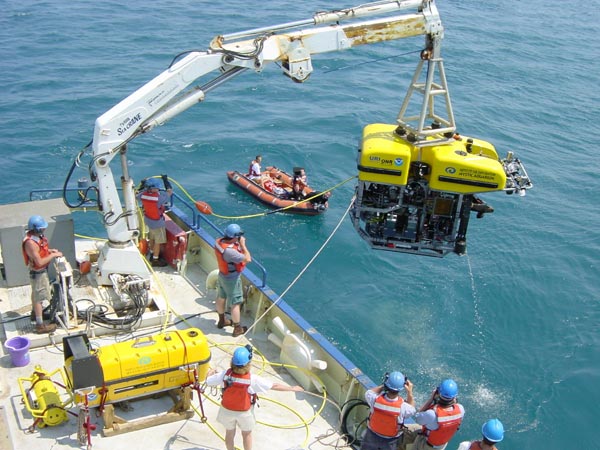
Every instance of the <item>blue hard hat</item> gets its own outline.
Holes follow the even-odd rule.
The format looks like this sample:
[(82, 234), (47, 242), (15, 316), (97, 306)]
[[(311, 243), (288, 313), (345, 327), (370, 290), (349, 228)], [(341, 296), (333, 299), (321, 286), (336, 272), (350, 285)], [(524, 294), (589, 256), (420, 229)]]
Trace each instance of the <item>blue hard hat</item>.
[(155, 188), (159, 189), (160, 187), (160, 183), (158, 179), (156, 178), (150, 178), (145, 181), (145, 186), (148, 188)]
[(482, 427), (482, 434), (485, 439), (491, 442), (499, 442), (503, 440), (504, 434), (504, 429), (503, 425), (500, 420), (496, 419), (491, 419), (485, 423)]
[(384, 382), (384, 386), (389, 390), (398, 392), (404, 389), (404, 385), (406, 380), (404, 375), (401, 372), (395, 371), (389, 374)]
[(438, 390), (441, 398), (445, 400), (452, 400), (457, 396), (458, 392), (458, 388), (457, 384), (454, 380), (450, 379), (446, 379), (439, 385)]
[(240, 347), (235, 350), (233, 354), (232, 361), (233, 365), (236, 366), (242, 367), (246, 365), (251, 361), (252, 355), (250, 351), (249, 351), (247, 347)]
[(226, 227), (224, 234), (225, 237), (230, 238), (238, 237), (242, 235), (243, 235), (243, 233), (239, 225), (235, 224), (231, 224)]
[(46, 229), (48, 226), (48, 224), (42, 216), (38, 215), (34, 215), (29, 218), (28, 223), (28, 230), (37, 232), (38, 231), (42, 229)]

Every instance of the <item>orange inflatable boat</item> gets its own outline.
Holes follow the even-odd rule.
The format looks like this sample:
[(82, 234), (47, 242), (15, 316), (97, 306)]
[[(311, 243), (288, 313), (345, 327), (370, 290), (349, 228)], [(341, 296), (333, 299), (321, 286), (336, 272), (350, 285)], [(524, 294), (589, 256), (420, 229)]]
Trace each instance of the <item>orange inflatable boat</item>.
[[(294, 177), (283, 171), (275, 167), (268, 167), (261, 175), (261, 179), (255, 181), (237, 171), (229, 171), (227, 174), (229, 181), (255, 198), (264, 204), (268, 206), (287, 213), (310, 215), (317, 215), (322, 213), (328, 209), (328, 203), (329, 193), (325, 193), (321, 194), (308, 186), (303, 184), (299, 194), (294, 192)], [(300, 191), (297, 187), (296, 192)]]

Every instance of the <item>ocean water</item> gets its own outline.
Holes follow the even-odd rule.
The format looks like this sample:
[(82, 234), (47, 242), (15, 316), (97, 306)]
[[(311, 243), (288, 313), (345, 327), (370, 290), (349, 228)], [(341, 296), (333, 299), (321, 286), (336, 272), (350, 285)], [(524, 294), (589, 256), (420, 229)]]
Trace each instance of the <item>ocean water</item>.
[[(502, 449), (535, 449), (600, 448), (593, 428), (600, 378), (599, 231), (597, 123), (600, 100), (598, 0), (581, 5), (562, 2), (438, 0), (445, 31), (443, 55), (459, 132), (492, 141), (502, 155), (511, 150), (524, 161), (536, 187), (523, 198), (496, 193), (484, 196), (496, 212), (470, 224), (467, 255), (437, 259), (373, 251), (359, 238), (348, 219), (284, 298), (376, 382), (388, 370), (401, 370), (413, 381), (418, 404), (441, 379), (452, 376), (457, 381), (468, 416), (449, 449), (463, 440), (478, 437), (482, 422), (498, 416), (507, 428)], [(76, 153), (91, 140), (95, 118), (166, 68), (175, 55), (185, 50), (204, 49), (215, 35), (309, 18), (314, 11), (353, 6), (352, 2), (334, 3), (321, 1), (205, 2), (158, 0), (149, 3), (40, 1), (4, 2), (0, 19), (0, 107), (1, 203), (27, 200), (30, 189), (61, 186)], [(273, 65), (260, 74), (246, 73), (207, 95), (206, 101), (129, 145), (130, 172), (135, 179), (166, 172), (198, 199), (209, 202), (218, 214), (234, 216), (261, 212), (263, 207), (228, 184), (225, 171), (244, 168), (257, 152), (263, 155), (264, 163), (286, 168), (303, 164), (314, 187), (326, 188), (356, 174), (355, 158), (362, 127), (371, 122), (393, 123), (415, 65), (422, 38), (375, 45), (314, 57), (315, 72), (306, 84), (293, 84)], [(354, 191), (353, 181), (335, 190), (326, 215), (309, 218), (275, 214), (242, 222), (252, 252), (269, 270), (268, 284), (282, 293), (324, 243), (342, 218)], [(81, 233), (103, 233), (97, 215), (87, 213)]]

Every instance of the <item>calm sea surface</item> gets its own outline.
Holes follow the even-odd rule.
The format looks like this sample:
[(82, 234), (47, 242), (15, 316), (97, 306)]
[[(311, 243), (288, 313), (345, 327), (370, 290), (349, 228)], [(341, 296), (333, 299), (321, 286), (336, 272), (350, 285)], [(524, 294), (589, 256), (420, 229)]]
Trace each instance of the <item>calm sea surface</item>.
[[(524, 161), (536, 187), (524, 198), (495, 193), (484, 197), (497, 211), (470, 224), (468, 254), (437, 259), (373, 251), (359, 238), (346, 217), (332, 241), (284, 298), (377, 382), (386, 370), (401, 370), (413, 380), (419, 404), (442, 378), (454, 377), (468, 415), (451, 448), (461, 440), (478, 437), (482, 421), (498, 416), (508, 429), (501, 449), (600, 448), (594, 427), (600, 381), (600, 351), (598, 149), (600, 28), (598, 0), (573, 5), (567, 2), (439, 0), (445, 31), (443, 53), (459, 132), (491, 140), (503, 156), (510, 149)], [(91, 140), (95, 118), (167, 67), (173, 56), (184, 50), (205, 49), (214, 35), (309, 18), (314, 11), (354, 5), (312, 0), (292, 3), (279, 0), (214, 2), (156, 0), (148, 3), (47, 1), (2, 2), (0, 18), (0, 133), (1, 177), (0, 204), (27, 200), (30, 189), (61, 186), (76, 153)], [(236, 216), (260, 212), (261, 206), (228, 184), (224, 171), (245, 168), (254, 155), (261, 152), (265, 163), (288, 169), (295, 165), (306, 166), (312, 185), (325, 188), (356, 174), (355, 155), (362, 127), (373, 122), (393, 123), (416, 63), (414, 53), (423, 43), (419, 37), (315, 57), (315, 72), (306, 84), (293, 84), (273, 65), (260, 74), (247, 73), (209, 94), (205, 102), (129, 145), (130, 170), (135, 179), (166, 172), (197, 198), (209, 202), (217, 214)], [(354, 191), (353, 181), (336, 190), (323, 217), (308, 218), (277, 215), (242, 221), (253, 255), (268, 268), (270, 287), (281, 293), (315, 254), (342, 218)], [(102, 233), (98, 217), (88, 212), (82, 233)]]

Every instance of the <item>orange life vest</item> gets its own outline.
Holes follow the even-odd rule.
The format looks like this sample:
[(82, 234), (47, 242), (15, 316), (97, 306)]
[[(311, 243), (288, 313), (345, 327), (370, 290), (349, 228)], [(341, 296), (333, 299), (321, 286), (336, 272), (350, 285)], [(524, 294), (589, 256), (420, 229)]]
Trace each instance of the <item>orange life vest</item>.
[(26, 236), (23, 240), (22, 245), (22, 250), (25, 263), (31, 270), (39, 271), (47, 268), (49, 264), (42, 266), (36, 266), (33, 260), (30, 260), (29, 256), (25, 249), (25, 245), (26, 241), (30, 240), (34, 242), (38, 245), (40, 257), (43, 258), (50, 254), (49, 244), (47, 239), (45, 236), (39, 237), (41, 236), (33, 235), (31, 232), (27, 232)]
[(159, 207), (158, 203), (160, 194), (159, 192), (144, 191), (140, 197), (143, 207), (145, 216), (153, 220), (157, 220), (161, 218), (165, 210), (164, 204)]
[(251, 382), (251, 376), (249, 372), (243, 375), (233, 373), (233, 372), (230, 368), (226, 373), (224, 379), (224, 384), (222, 398), (222, 406), (229, 410), (236, 411), (245, 411), (249, 410), (254, 402), (255, 397), (248, 392)]
[(225, 275), (235, 272), (241, 273), (243, 271), (246, 264), (245, 262), (235, 263), (226, 262), (223, 256), (226, 249), (231, 248), (241, 253), (242, 253), (238, 242), (232, 243), (223, 242), (223, 238), (216, 239), (215, 252), (217, 258), (218, 266), (220, 272)]
[(448, 443), (459, 428), (462, 421), (463, 414), (458, 404), (455, 404), (449, 407), (443, 407), (439, 405), (435, 405), (433, 409), (437, 417), (437, 421), (439, 428), (435, 430), (430, 430), (423, 426), (423, 433), (428, 436), (427, 442), (434, 447)]
[(376, 398), (373, 407), (373, 411), (369, 419), (369, 428), (374, 432), (382, 436), (391, 437), (397, 436), (399, 432), (398, 418), (401, 413), (401, 407), (403, 400), (400, 396), (393, 400), (389, 400), (383, 393)]

